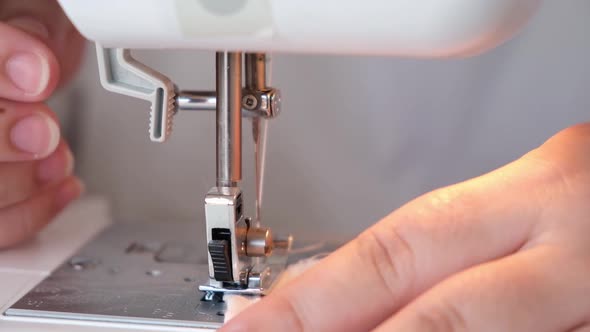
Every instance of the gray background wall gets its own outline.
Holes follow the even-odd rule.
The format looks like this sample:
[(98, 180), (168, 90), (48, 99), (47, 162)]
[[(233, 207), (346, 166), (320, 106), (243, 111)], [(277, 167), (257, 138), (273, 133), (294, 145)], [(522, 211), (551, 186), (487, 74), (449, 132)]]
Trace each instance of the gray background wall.
[[(514, 159), (540, 144), (548, 137), (567, 126), (590, 119), (590, 2), (583, 0), (546, 1), (540, 12), (519, 36), (492, 52), (475, 58), (434, 61), (377, 57), (287, 55), (279, 54), (273, 56), (273, 85), (281, 88), (284, 96), (283, 113), (270, 126), (264, 212), (264, 222), (280, 230), (315, 239), (354, 235), (407, 201), (426, 191), (482, 174)], [(53, 102), (65, 121), (66, 132), (76, 150), (79, 174), (85, 179), (90, 192), (110, 197), (116, 220), (140, 222), (148, 220), (196, 220), (204, 225), (202, 204), (205, 192), (214, 184), (214, 114), (178, 114), (172, 141), (162, 145), (149, 143), (147, 133), (147, 105), (143, 102), (105, 92), (99, 87), (95, 56), (91, 48), (78, 79)], [(142, 51), (136, 55), (176, 80), (181, 88), (210, 89), (214, 86), (214, 61), (212, 52)], [(249, 202), (248, 211), (253, 212), (253, 166), (249, 128), (245, 122), (244, 169), (246, 198)]]

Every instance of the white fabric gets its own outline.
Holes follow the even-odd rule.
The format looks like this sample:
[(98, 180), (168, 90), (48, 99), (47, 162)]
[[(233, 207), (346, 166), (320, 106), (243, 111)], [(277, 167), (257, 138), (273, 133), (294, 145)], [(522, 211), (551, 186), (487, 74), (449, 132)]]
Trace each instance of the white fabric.
[[(271, 293), (276, 290), (282, 287), (295, 278), (316, 264), (325, 255), (317, 255), (307, 259), (298, 262), (289, 266), (280, 276), (271, 290)], [(224, 319), (227, 322), (236, 316), (242, 311), (251, 305), (259, 301), (260, 297), (233, 295), (225, 295), (224, 300), (227, 306)]]

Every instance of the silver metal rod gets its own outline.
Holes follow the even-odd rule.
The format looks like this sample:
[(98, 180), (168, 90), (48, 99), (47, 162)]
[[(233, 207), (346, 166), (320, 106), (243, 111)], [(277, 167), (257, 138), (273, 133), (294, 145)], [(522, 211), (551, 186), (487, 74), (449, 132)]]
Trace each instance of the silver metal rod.
[(216, 105), (217, 93), (214, 91), (181, 91), (177, 98), (177, 103), (179, 110), (184, 111), (212, 111), (216, 110)]
[(241, 101), (242, 79), (242, 56), (240, 52), (216, 52), (216, 85), (217, 99), (216, 108), (217, 128), (216, 126), (217, 136), (216, 146), (217, 154), (217, 187), (229, 187), (236, 186), (242, 177), (242, 161), (241, 154), (242, 150), (241, 133)]
[[(202, 112), (207, 112), (216, 111), (216, 104), (217, 94), (213, 91), (181, 91), (177, 96), (176, 101), (179, 111)], [(255, 110), (254, 111), (243, 108), (243, 102), (241, 111), (243, 117), (248, 118), (265, 117), (267, 113), (259, 112)]]
[(253, 90), (262, 90), (266, 88), (266, 57), (264, 53), (245, 53), (245, 67), (246, 87)]

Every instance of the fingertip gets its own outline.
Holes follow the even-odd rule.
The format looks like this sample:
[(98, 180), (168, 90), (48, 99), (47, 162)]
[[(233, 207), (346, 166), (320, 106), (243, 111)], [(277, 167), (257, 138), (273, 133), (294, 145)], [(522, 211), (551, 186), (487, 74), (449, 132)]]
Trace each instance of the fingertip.
[[(240, 311), (225, 324), (220, 331), (225, 332), (250, 331), (287, 331), (328, 330), (325, 326), (321, 326), (322, 322), (314, 322), (313, 326), (306, 322), (308, 317), (304, 317), (305, 314), (298, 310), (292, 299), (285, 296), (274, 290), (270, 295)], [(338, 330), (333, 325), (331, 329)], [(332, 323), (338, 324), (336, 321)]]
[(43, 40), (48, 40), (50, 36), (48, 27), (40, 21), (30, 16), (20, 16), (9, 19), (5, 22), (10, 25), (20, 29)]
[(59, 187), (55, 196), (55, 201), (57, 209), (61, 210), (72, 202), (77, 199), (82, 195), (85, 190), (85, 187), (83, 183), (78, 177), (72, 176), (63, 182)]
[(59, 80), (60, 68), (56, 57), (47, 45), (37, 37), (14, 26), (6, 24), (0, 24), (0, 34), (3, 38), (0, 42), (0, 64), (2, 62), (0, 78), (0, 97), (19, 101), (32, 102), (44, 100), (49, 97), (56, 87)]
[(36, 96), (42, 93), (47, 88), (49, 81), (49, 64), (46, 58), (42, 55), (35, 52), (20, 52), (11, 55), (5, 63), (5, 72), (8, 78), (16, 88), (21, 90), (25, 96)]
[(46, 184), (55, 183), (64, 179), (72, 174), (74, 167), (74, 159), (72, 154), (66, 143), (62, 141), (62, 144), (59, 145), (55, 152), (46, 158), (40, 161), (37, 167), (37, 178), (40, 184)]
[(31, 154), (35, 160), (46, 157), (55, 151), (59, 144), (61, 135), (59, 127), (55, 119), (44, 112), (38, 111), (18, 120), (11, 128), (9, 137), (12, 144), (19, 151)]

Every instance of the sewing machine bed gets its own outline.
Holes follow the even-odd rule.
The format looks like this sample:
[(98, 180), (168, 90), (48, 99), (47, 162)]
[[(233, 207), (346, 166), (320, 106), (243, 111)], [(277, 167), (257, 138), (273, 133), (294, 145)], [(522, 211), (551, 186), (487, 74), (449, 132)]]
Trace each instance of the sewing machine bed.
[[(152, 224), (121, 223), (111, 226), (64, 263), (5, 312), (6, 316), (106, 322), (204, 328), (218, 328), (224, 321), (225, 303), (217, 299), (208, 302), (203, 299), (204, 294), (198, 290), (198, 286), (207, 282), (208, 274), (205, 239), (202, 228), (196, 223), (156, 223)], [(323, 244), (290, 256), (289, 262), (294, 262), (321, 252), (333, 251), (337, 244)], [(294, 248), (303, 247), (295, 241)]]

